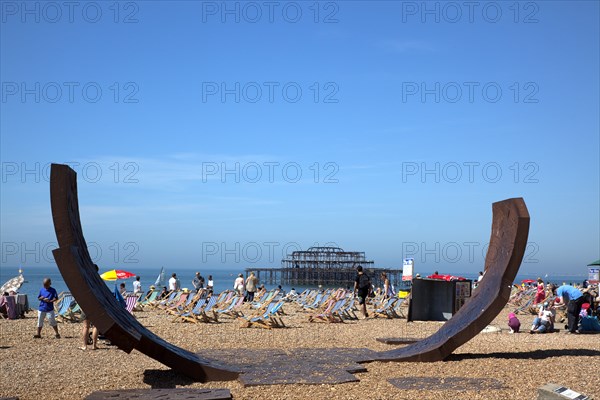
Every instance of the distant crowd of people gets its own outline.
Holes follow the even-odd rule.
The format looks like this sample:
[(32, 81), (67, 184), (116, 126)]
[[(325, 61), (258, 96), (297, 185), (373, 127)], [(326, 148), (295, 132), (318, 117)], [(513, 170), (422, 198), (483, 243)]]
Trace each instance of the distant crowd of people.
[[(530, 333), (545, 333), (554, 331), (558, 313), (566, 313), (566, 323), (565, 328), (567, 334), (574, 334), (592, 331), (600, 331), (600, 298), (598, 284), (592, 285), (585, 279), (581, 285), (575, 284), (557, 286), (549, 282), (544, 283), (539, 277), (535, 283), (536, 294), (532, 304), (537, 305), (537, 314), (531, 326)], [(520, 323), (514, 313), (510, 313), (508, 324), (511, 332), (519, 332)], [(518, 289), (523, 290), (531, 289), (532, 285), (523, 282)], [(558, 318), (562, 322), (565, 318)]]

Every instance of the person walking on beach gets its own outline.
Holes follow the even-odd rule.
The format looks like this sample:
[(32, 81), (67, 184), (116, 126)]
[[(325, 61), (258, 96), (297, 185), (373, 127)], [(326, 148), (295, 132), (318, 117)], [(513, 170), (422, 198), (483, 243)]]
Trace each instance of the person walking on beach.
[(196, 291), (198, 291), (204, 287), (204, 281), (205, 283), (204, 277), (201, 276), (199, 272), (196, 272), (194, 279), (193, 278), (192, 283)]
[(136, 276), (136, 280), (133, 283), (133, 291), (134, 295), (139, 295), (137, 294), (142, 293), (142, 289), (140, 280), (140, 276)]
[(585, 301), (583, 294), (579, 289), (569, 285), (561, 285), (556, 291), (557, 299), (556, 303), (561, 306), (566, 304), (567, 308), (568, 328), (568, 333), (575, 334), (577, 331), (579, 320), (579, 315), (582, 305)]
[(354, 288), (354, 292), (355, 296), (358, 295), (358, 301), (361, 306), (361, 310), (364, 318), (367, 318), (368, 316), (366, 304), (367, 297), (371, 289), (371, 282), (369, 276), (364, 273), (362, 266), (359, 265), (357, 268), (357, 275), (355, 281)]
[(251, 302), (254, 300), (254, 295), (256, 291), (258, 281), (255, 275), (252, 271), (246, 280), (246, 301)]
[(243, 274), (240, 273), (234, 282), (234, 289), (241, 297), (244, 293), (244, 281)]
[(60, 336), (57, 326), (54, 309), (54, 304), (58, 299), (58, 295), (55, 289), (51, 287), (51, 279), (46, 277), (43, 281), (43, 286), (40, 290), (38, 297), (40, 304), (38, 310), (37, 333), (33, 338), (41, 338), (41, 333), (45, 318), (48, 316), (49, 324), (55, 332), (55, 336), (58, 340)]
[(173, 273), (171, 278), (170, 278), (168, 282), (169, 286), (169, 291), (174, 291), (179, 290), (178, 280), (177, 277), (176, 273)]

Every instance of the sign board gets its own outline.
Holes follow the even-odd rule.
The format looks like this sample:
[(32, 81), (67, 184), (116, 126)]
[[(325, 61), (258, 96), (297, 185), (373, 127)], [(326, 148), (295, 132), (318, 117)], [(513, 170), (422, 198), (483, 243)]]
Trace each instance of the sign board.
[(413, 277), (414, 263), (414, 258), (405, 258), (403, 261), (403, 271), (402, 280), (405, 281), (412, 281)]
[(589, 283), (600, 283), (600, 268), (589, 268), (588, 273), (588, 279)]

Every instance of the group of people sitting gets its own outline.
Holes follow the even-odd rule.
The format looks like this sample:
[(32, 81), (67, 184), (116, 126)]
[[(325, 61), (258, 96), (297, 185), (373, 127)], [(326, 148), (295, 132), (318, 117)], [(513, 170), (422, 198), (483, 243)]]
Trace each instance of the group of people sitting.
[[(582, 286), (563, 285), (557, 288), (551, 282), (545, 286), (542, 280), (538, 278), (536, 295), (533, 304), (539, 304), (537, 314), (533, 321), (529, 332), (533, 334), (540, 333), (555, 332), (554, 326), (557, 318), (557, 311), (566, 313), (567, 325), (565, 325), (566, 333), (574, 334), (592, 332), (600, 332), (600, 323), (598, 319), (600, 315), (600, 299), (597, 286), (590, 285), (585, 282)], [(520, 322), (514, 313), (510, 313), (508, 323), (511, 333), (520, 331)], [(565, 317), (559, 317), (560, 322), (564, 321)]]

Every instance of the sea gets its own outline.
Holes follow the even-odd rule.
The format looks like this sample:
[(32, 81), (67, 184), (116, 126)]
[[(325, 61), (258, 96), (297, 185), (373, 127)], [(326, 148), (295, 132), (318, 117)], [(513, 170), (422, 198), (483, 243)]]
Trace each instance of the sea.
[[(165, 268), (165, 280), (169, 279), (172, 273), (177, 273), (182, 288), (193, 289), (192, 280), (198, 270), (207, 282), (209, 275), (212, 275), (216, 293), (228, 289), (233, 289), (233, 283), (239, 273), (245, 273), (243, 269), (227, 269), (217, 268), (205, 268), (200, 270), (185, 268)], [(27, 294), (30, 300), (36, 299), (45, 277), (52, 279), (52, 285), (59, 293), (69, 290), (56, 266), (47, 267), (34, 266), (30, 267), (21, 267), (25, 281), (18, 293)], [(139, 276), (143, 291), (148, 291), (150, 286), (154, 285), (160, 273), (160, 268), (135, 267), (129, 270)], [(551, 282), (559, 285), (564, 283), (569, 284), (575, 283), (580, 284), (588, 277), (583, 271), (581, 275), (549, 275), (539, 276), (546, 282)], [(0, 267), (0, 285), (19, 274), (19, 267), (4, 267)], [(112, 291), (123, 281), (128, 291), (133, 291), (133, 283), (135, 277), (123, 280), (105, 282), (108, 288)], [(520, 284), (523, 279), (538, 279), (537, 275), (523, 274), (518, 274), (514, 283)], [(477, 279), (478, 273), (452, 273), (469, 279)], [(434, 271), (417, 271), (423, 276), (431, 275)], [(307, 288), (303, 286), (295, 286), (295, 289), (299, 292)], [(288, 291), (292, 288), (282, 284), (283, 290)], [(268, 289), (274, 288), (278, 285), (264, 285)]]

